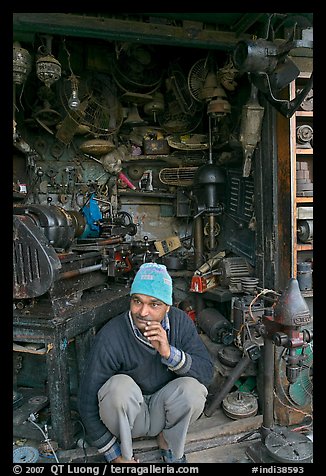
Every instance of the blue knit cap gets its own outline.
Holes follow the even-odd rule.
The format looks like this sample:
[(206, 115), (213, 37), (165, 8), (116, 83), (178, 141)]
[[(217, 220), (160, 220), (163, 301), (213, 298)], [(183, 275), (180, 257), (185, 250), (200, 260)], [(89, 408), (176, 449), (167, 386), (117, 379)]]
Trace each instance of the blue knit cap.
[(168, 305), (172, 305), (172, 279), (168, 272), (165, 265), (154, 263), (143, 263), (136, 274), (131, 287), (130, 294), (144, 294), (158, 299)]

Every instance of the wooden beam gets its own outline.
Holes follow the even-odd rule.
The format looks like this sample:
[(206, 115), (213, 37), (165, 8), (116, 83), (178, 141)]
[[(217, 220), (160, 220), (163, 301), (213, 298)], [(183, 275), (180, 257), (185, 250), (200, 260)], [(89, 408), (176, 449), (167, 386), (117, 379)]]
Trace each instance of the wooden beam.
[(135, 21), (78, 14), (56, 13), (13, 13), (13, 32), (36, 32), (44, 34), (51, 34), (118, 41), (135, 41), (133, 42), (178, 46), (227, 50), (232, 50), (240, 39), (249, 39), (249, 35), (243, 35), (239, 36), (233, 32), (209, 30), (203, 28), (203, 24), (199, 22), (185, 22), (182, 27), (155, 23), (148, 23), (141, 21)]

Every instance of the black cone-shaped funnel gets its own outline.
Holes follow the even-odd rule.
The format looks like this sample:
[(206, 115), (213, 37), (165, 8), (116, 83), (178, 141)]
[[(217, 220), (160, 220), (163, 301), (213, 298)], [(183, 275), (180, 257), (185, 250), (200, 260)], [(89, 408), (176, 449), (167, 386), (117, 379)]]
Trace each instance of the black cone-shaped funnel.
[(299, 327), (312, 321), (312, 317), (306, 302), (300, 291), (298, 282), (295, 278), (291, 278), (285, 290), (274, 309), (274, 320), (280, 324), (291, 327)]

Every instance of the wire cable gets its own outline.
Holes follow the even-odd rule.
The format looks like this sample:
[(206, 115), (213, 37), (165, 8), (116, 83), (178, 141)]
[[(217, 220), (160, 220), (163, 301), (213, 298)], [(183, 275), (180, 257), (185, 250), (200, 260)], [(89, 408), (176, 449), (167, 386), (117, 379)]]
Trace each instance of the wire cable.
[(45, 442), (48, 444), (52, 452), (57, 463), (59, 463), (59, 461), (51, 443), (49, 438), (48, 437), (45, 433), (40, 426), (33, 421), (33, 418), (35, 418), (34, 414), (31, 414), (28, 419), (29, 423), (30, 422), (38, 428), (41, 432), (44, 437)]

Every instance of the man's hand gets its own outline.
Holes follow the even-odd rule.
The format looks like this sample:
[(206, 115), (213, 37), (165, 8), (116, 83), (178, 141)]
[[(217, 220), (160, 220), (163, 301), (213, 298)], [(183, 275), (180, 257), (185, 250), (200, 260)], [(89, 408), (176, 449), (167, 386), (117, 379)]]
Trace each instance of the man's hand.
[(110, 462), (113, 464), (133, 464), (141, 462), (138, 460), (140, 459), (136, 459), (132, 458), (131, 460), (128, 460), (122, 457), (123, 456), (119, 456)]
[(150, 341), (153, 346), (160, 354), (163, 358), (168, 359), (170, 356), (170, 346), (168, 340), (166, 331), (162, 327), (161, 323), (153, 321), (148, 321), (146, 324), (144, 335)]

